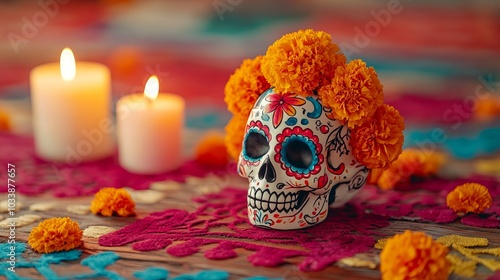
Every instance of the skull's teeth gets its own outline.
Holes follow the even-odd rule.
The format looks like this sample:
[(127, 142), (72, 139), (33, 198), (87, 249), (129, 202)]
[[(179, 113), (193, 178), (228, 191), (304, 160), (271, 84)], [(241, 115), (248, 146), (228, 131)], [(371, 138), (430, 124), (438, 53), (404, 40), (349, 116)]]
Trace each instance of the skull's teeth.
[(272, 193), (271, 194), (269, 200), (269, 206), (268, 204), (269, 210), (270, 212), (274, 212), (276, 209), (277, 194), (274, 192)]
[(289, 194), (283, 192), (279, 193), (275, 192), (271, 192), (267, 189), (264, 190), (256, 188), (250, 188), (248, 194), (248, 205), (253, 208), (264, 211), (269, 212), (275, 212), (275, 211), (287, 213), (297, 208), (298, 204), (298, 193), (287, 193)]
[(285, 195), (282, 193), (278, 195), (277, 206), (277, 210), (281, 212), (282, 211), (284, 210), (285, 200)]

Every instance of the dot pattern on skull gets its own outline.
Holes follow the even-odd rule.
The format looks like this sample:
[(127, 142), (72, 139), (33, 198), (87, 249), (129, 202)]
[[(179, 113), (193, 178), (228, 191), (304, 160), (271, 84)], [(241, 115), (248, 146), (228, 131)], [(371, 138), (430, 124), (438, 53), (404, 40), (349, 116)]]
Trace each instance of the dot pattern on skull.
[[(387, 218), (362, 213), (362, 208), (350, 207), (335, 210), (321, 225), (301, 231), (277, 231), (251, 226), (247, 218), (245, 190), (231, 188), (227, 188), (216, 194), (207, 194), (194, 200), (201, 205), (194, 212), (172, 209), (154, 213), (117, 231), (100, 237), (99, 244), (103, 246), (119, 246), (131, 244), (133, 249), (143, 251), (160, 250), (166, 248), (167, 253), (175, 257), (189, 256), (201, 251), (206, 258), (217, 260), (235, 258), (238, 254), (236, 249), (242, 248), (254, 252), (246, 259), (255, 266), (276, 266), (289, 262), (288, 258), (303, 256), (304, 258), (298, 265), (299, 269), (307, 271), (318, 271), (343, 258), (367, 251), (375, 244), (376, 229), (389, 225)], [(286, 249), (282, 246), (283, 244), (294, 245), (296, 249)], [(204, 249), (203, 245), (216, 244), (212, 249)], [(264, 221), (267, 217), (261, 217)]]

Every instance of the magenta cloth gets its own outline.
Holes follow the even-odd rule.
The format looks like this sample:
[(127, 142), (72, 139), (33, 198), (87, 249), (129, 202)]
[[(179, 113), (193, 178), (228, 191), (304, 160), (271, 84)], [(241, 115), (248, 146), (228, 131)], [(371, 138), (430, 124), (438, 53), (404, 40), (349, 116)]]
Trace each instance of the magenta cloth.
[[(306, 271), (318, 271), (343, 258), (373, 249), (377, 234), (376, 229), (389, 226), (388, 218), (365, 213), (360, 208), (350, 206), (330, 211), (326, 220), (320, 224), (311, 228), (291, 231), (280, 231), (255, 227), (248, 222), (247, 212), (246, 190), (229, 187), (216, 194), (209, 194), (194, 200), (200, 205), (194, 212), (172, 209), (154, 213), (115, 232), (99, 237), (100, 246), (119, 246), (131, 244), (133, 249), (141, 251), (160, 250), (165, 248), (168, 254), (178, 257), (189, 256), (202, 251), (206, 258), (216, 260), (235, 258), (238, 254), (235, 249), (242, 248), (254, 252), (247, 257), (249, 262), (257, 266), (274, 267), (287, 262), (287, 258), (299, 256), (305, 257), (298, 265), (299, 269)], [(214, 248), (203, 251), (203, 245), (216, 244)], [(298, 249), (290, 249), (282, 245), (298, 245)]]
[[(413, 183), (409, 185), (405, 191), (393, 190), (384, 191), (372, 186), (365, 186), (361, 192), (353, 199), (351, 203), (371, 213), (397, 220), (419, 220), (423, 222), (446, 223), (450, 223), (456, 220), (460, 219), (461, 223), (470, 226), (488, 228), (500, 228), (500, 183), (493, 178), (477, 176), (473, 176), (466, 179), (447, 180), (439, 179), (430, 179)], [(458, 186), (468, 182), (474, 182), (479, 183), (487, 187), (492, 197), (493, 202), (492, 207), (486, 210), (481, 215), (473, 214), (468, 214), (461, 218), (446, 206), (446, 198), (449, 193)]]
[[(148, 189), (151, 182), (173, 180), (182, 182), (188, 176), (202, 177), (210, 173), (228, 173), (225, 169), (210, 168), (202, 166), (193, 161), (188, 161), (182, 166), (176, 170), (158, 175), (138, 175), (130, 173), (120, 167), (116, 155), (107, 159), (95, 162), (80, 164), (74, 168), (61, 163), (46, 162), (36, 157), (34, 150), (33, 137), (19, 136), (0, 132), (0, 164), (6, 168), (8, 164), (15, 165), (15, 182), (16, 192), (27, 195), (36, 195), (46, 192), (50, 192), (57, 197), (66, 197), (91, 195), (104, 187), (129, 187), (135, 189)], [(1, 182), (7, 182), (7, 172), (0, 172), (0, 178)], [(0, 192), (7, 192), (7, 184), (1, 184)]]
[(500, 280), (500, 271), (495, 274), (489, 277), (487, 280)]
[[(445, 123), (443, 118), (443, 114), (452, 108), (454, 104), (462, 104), (463, 99), (457, 98), (437, 98), (434, 96), (424, 96), (420, 94), (410, 93), (405, 93), (392, 100), (389, 100), (388, 103), (393, 106), (405, 117), (405, 121), (421, 124), (433, 125)], [(467, 115), (469, 116), (462, 118), (462, 121), (470, 121), (472, 118), (472, 114)], [(428, 109), (432, 107), (432, 111)]]

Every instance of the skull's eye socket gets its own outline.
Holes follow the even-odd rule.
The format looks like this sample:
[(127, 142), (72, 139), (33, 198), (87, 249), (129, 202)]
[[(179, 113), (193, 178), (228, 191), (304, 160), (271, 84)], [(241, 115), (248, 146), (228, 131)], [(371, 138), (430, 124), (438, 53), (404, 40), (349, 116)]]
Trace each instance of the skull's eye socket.
[(258, 160), (268, 152), (270, 148), (266, 137), (258, 132), (250, 131), (245, 139), (244, 144), (244, 156), (248, 159)]
[(284, 150), (284, 156), (286, 157), (286, 161), (292, 166), (299, 169), (306, 169), (310, 167), (313, 160), (313, 155), (311, 149), (308, 144), (302, 141), (298, 140), (293, 140), (288, 142)]

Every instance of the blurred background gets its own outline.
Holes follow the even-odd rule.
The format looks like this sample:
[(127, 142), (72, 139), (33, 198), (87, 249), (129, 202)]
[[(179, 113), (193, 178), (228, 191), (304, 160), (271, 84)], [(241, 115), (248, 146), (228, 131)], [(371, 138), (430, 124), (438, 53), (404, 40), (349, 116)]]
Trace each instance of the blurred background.
[(0, 8), (0, 109), (11, 116), (11, 131), (24, 134), (30, 134), (29, 73), (32, 68), (43, 63), (58, 61), (62, 49), (69, 46), (74, 51), (76, 59), (101, 62), (109, 66), (112, 72), (114, 100), (131, 93), (142, 92), (147, 78), (155, 73), (159, 78), (161, 91), (182, 95), (187, 100), (187, 126), (191, 129), (223, 128), (230, 117), (223, 100), (223, 88), (229, 76), (244, 58), (252, 58), (266, 52), (267, 47), (284, 34), (301, 29), (310, 28), (329, 32), (349, 59), (361, 58), (376, 69), (383, 84), (387, 102), (397, 107), (405, 117), (407, 125), (405, 146), (444, 150), (459, 159), (470, 159), (479, 156), (491, 156), (500, 152), (500, 1), (413, 1), (409, 0), (357, 1), (297, 0), (293, 1), (239, 0), (149, 0), (135, 1), (104, 0), (100, 1), (48, 0), (31, 1), (1, 0)]

